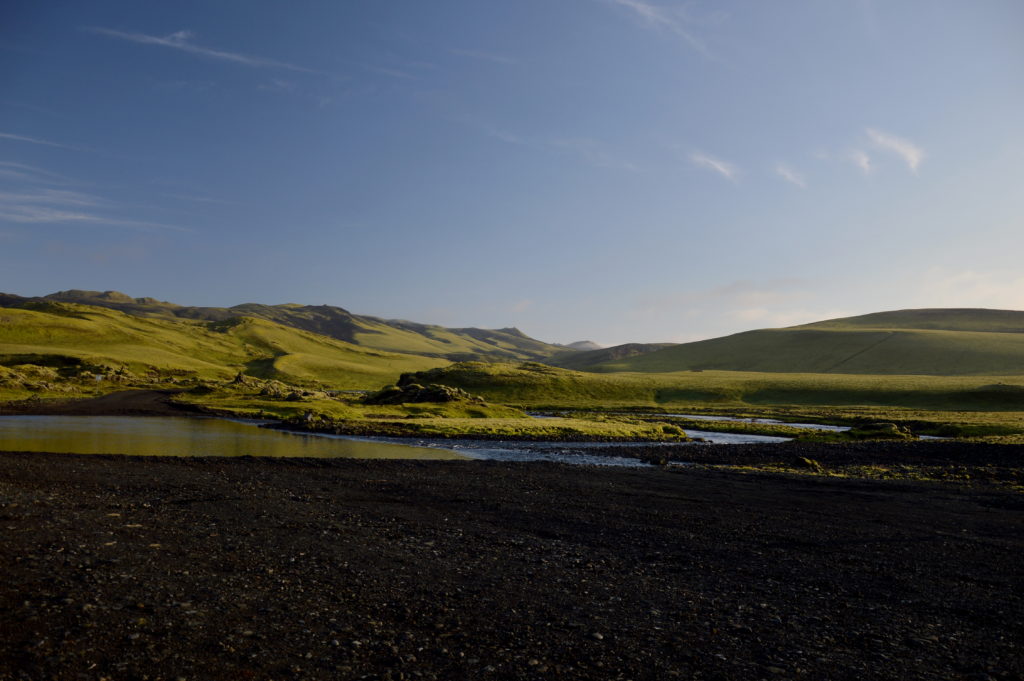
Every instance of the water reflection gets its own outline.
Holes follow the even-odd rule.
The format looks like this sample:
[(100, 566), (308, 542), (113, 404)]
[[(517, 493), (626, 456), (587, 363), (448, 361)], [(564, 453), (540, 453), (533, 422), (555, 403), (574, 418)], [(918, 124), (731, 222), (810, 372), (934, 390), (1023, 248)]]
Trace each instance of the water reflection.
[(450, 450), (419, 447), (389, 442), (328, 438), (257, 428), (255, 423), (213, 419), (155, 417), (76, 416), (1, 416), (0, 421), (0, 450), (89, 454), (169, 455), (174, 456), (235, 456), (400, 459), (462, 459), (467, 458)]

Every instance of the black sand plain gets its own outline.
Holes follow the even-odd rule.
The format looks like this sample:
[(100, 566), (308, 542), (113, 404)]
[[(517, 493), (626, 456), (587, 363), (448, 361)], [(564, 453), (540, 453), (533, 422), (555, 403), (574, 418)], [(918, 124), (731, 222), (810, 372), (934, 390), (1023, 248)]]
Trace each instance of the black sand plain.
[[(528, 463), (89, 456), (0, 452), (0, 679), (889, 679), (1024, 679), (1024, 495), (990, 485), (862, 480), (730, 471), (712, 466), (615, 468)], [(778, 446), (700, 449), (705, 460), (779, 457)], [(960, 459), (1020, 458), (1019, 448), (988, 450), (959, 445)], [(821, 461), (843, 456), (842, 447), (821, 446), (812, 452)]]

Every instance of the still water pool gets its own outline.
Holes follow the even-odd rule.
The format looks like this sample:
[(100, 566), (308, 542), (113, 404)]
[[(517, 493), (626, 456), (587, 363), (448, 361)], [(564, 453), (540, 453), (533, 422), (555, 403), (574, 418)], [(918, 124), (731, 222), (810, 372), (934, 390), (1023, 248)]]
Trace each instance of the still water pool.
[(359, 439), (326, 438), (259, 428), (258, 423), (207, 418), (86, 416), (0, 416), (0, 450), (92, 454), (108, 453), (142, 455), (203, 456), (327, 457), (391, 459), (465, 459), (454, 451)]
[[(429, 439), (413, 440), (296, 433), (257, 427), (262, 422), (203, 418), (88, 416), (0, 416), (0, 451), (20, 451), (88, 454), (114, 454), (180, 456), (232, 456), (447, 460), (474, 459), (509, 461), (547, 461), (579, 464), (625, 466), (641, 465), (636, 458), (617, 455), (616, 449), (632, 446), (636, 443), (584, 443), (457, 440)], [(739, 434), (687, 431), (692, 436), (709, 442), (730, 444), (781, 442), (786, 438)]]

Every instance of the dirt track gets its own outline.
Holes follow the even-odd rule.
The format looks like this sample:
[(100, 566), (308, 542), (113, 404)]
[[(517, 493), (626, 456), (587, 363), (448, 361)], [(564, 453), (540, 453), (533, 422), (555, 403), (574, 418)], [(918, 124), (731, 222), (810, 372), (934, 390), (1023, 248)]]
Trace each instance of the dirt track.
[(1024, 628), (1021, 557), (1024, 553), (1024, 499), (1019, 494), (931, 485), (753, 475), (698, 469), (602, 469), (547, 464), (140, 458), (6, 453), (0, 464), (0, 679), (673, 679), (1022, 679)]

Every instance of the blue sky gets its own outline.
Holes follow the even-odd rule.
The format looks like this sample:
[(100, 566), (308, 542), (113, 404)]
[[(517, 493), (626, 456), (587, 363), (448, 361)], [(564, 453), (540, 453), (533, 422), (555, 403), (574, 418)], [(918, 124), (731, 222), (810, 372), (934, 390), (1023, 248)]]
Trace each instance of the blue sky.
[(1024, 308), (1024, 2), (897, 0), (656, 2), (644, 0), (351, 0), (344, 2), (46, 2), (7, 0), (0, 16), (0, 291), (36, 296), (66, 288), (111, 289), (187, 304), (227, 306), (244, 302), (333, 304), (361, 313), (455, 326), (516, 327), (551, 342), (686, 341), (756, 328), (906, 307)]

